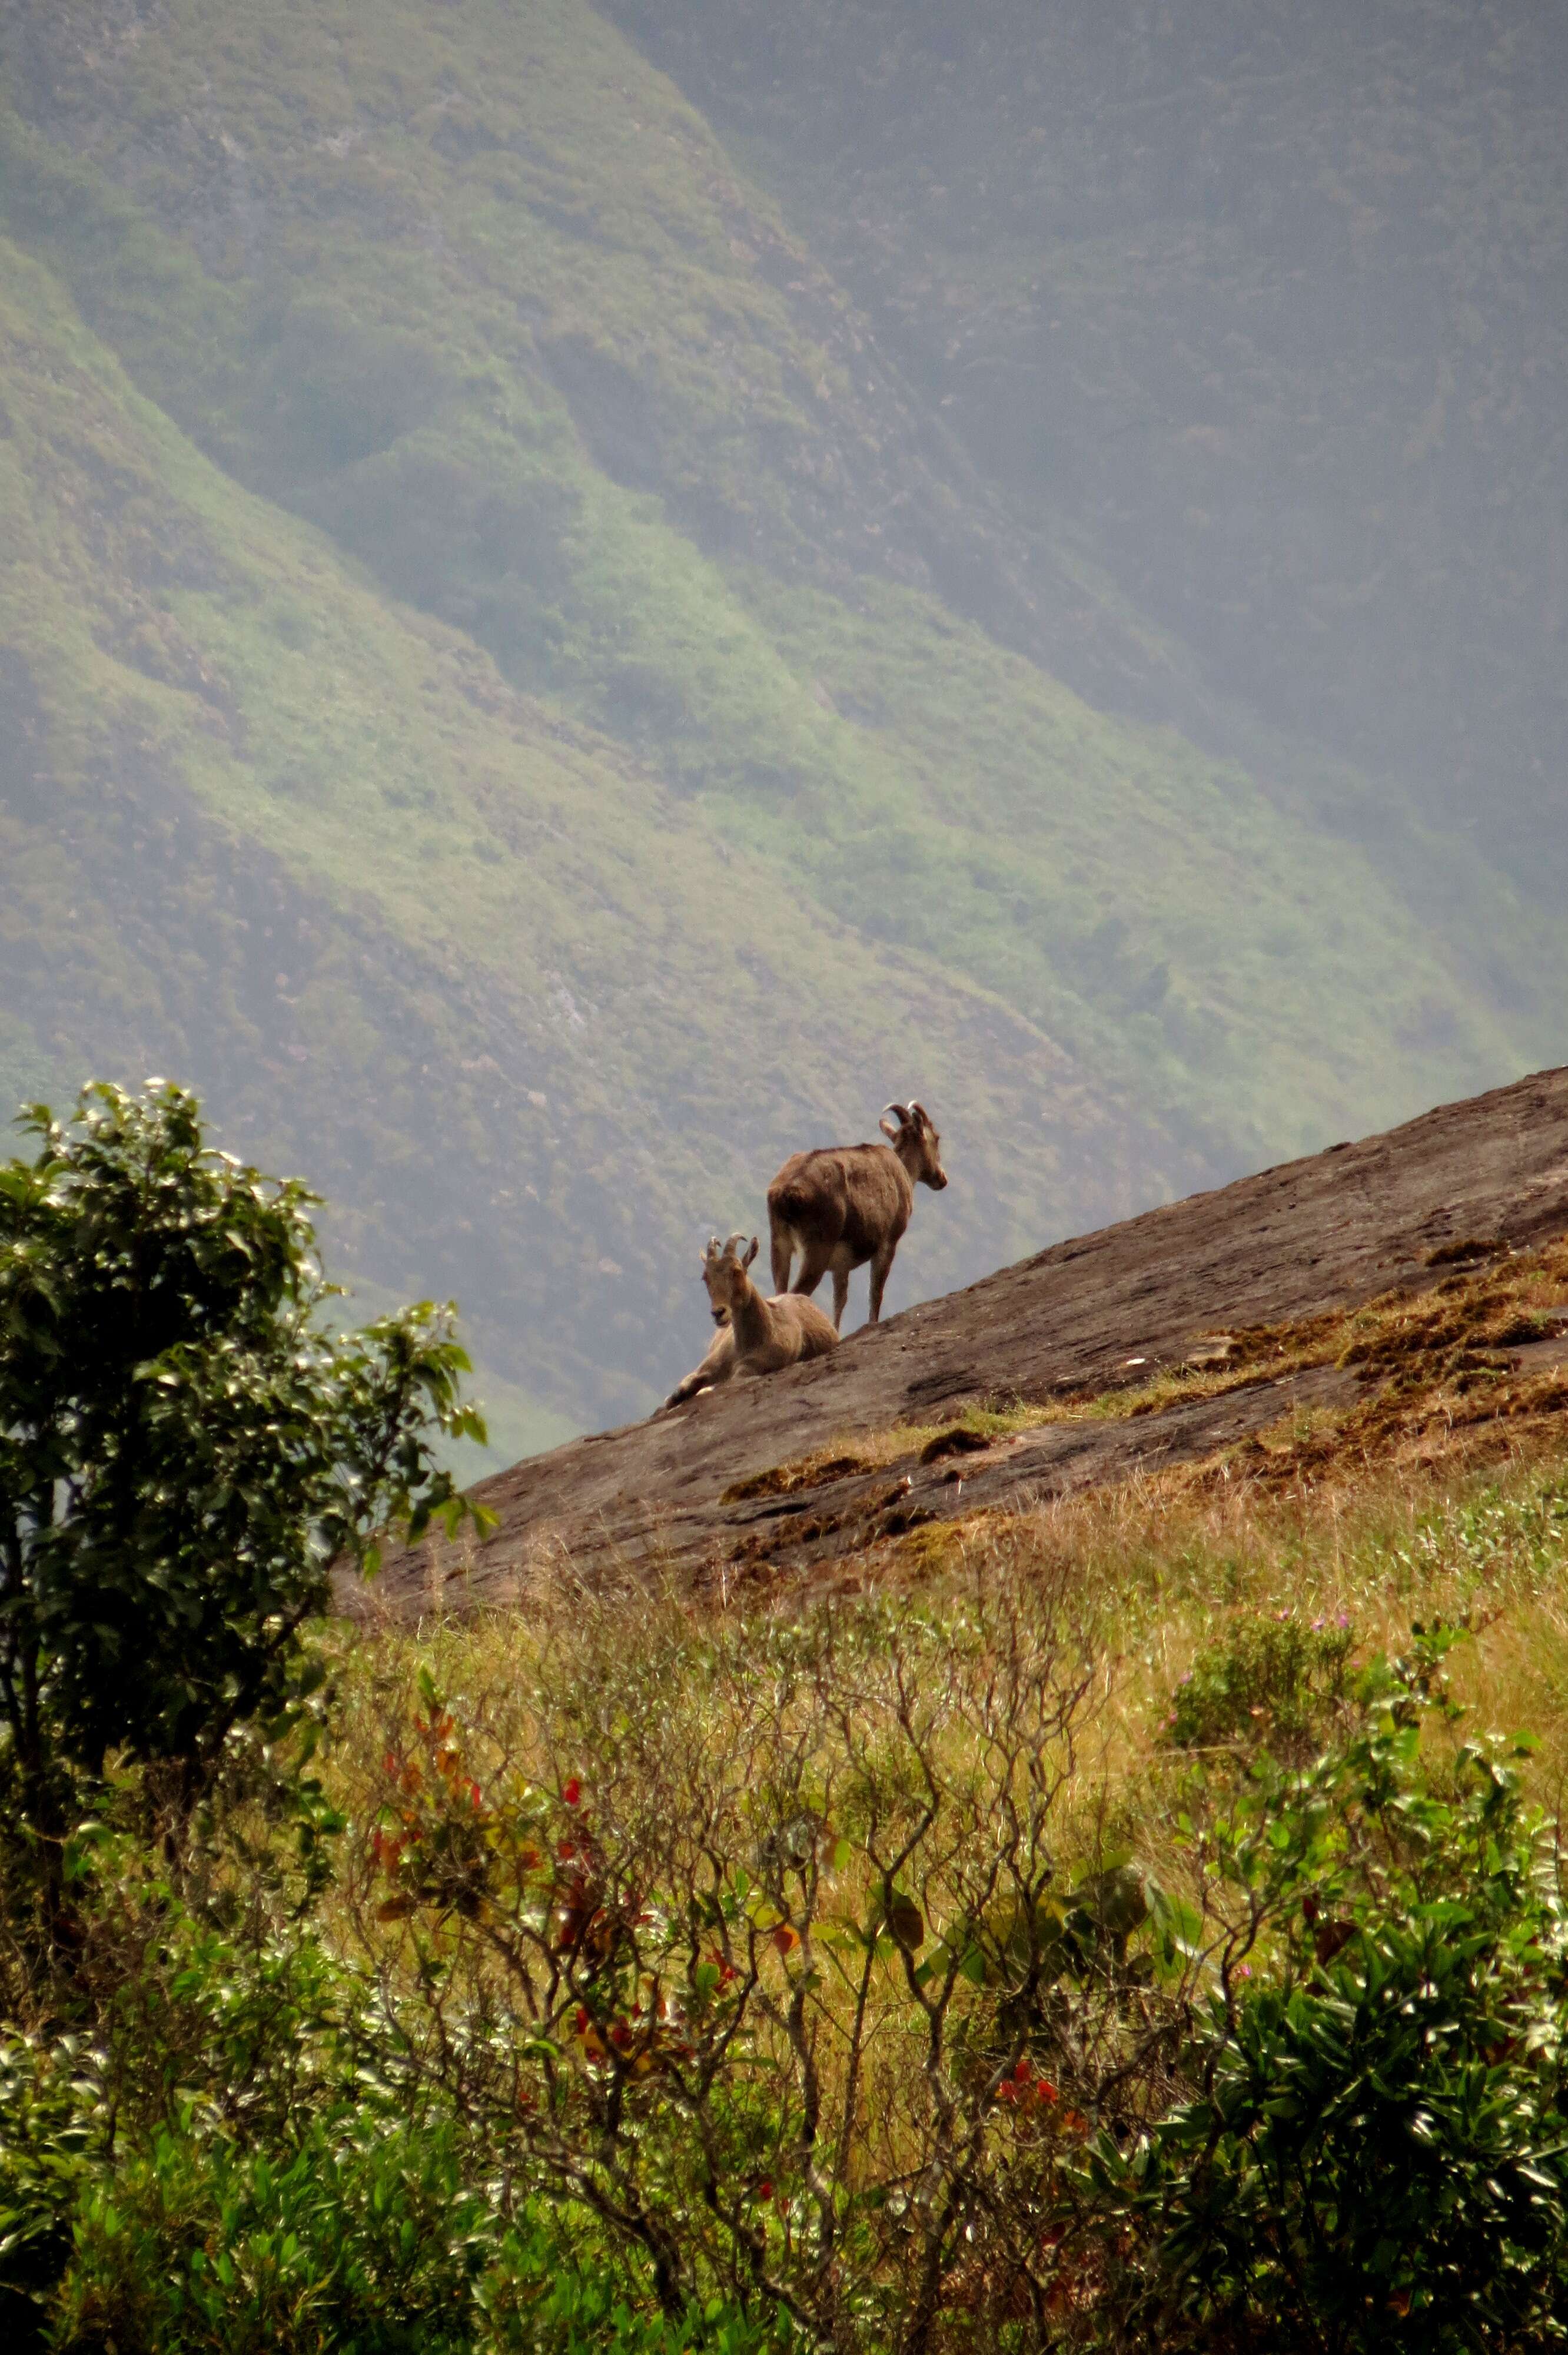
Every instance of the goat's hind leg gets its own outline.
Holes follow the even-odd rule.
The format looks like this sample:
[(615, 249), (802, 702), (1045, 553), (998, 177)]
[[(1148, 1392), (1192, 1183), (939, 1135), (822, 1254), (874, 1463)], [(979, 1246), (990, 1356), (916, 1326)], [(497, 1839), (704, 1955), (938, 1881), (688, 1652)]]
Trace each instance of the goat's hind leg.
[(770, 1225), (770, 1254), (773, 1291), (776, 1295), (789, 1291), (795, 1245), (790, 1231), (775, 1219)]
[(833, 1247), (807, 1245), (804, 1250), (800, 1270), (790, 1289), (797, 1295), (808, 1296), (814, 1293), (832, 1263)]

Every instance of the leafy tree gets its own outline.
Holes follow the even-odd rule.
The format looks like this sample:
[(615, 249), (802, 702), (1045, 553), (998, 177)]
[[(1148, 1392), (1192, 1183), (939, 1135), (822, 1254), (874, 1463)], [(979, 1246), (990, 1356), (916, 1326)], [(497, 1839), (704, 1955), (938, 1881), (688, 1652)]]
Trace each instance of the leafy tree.
[(438, 1513), (452, 1527), (467, 1508), (431, 1455), (431, 1431), (482, 1436), (481, 1420), (458, 1396), (468, 1360), (453, 1337), (450, 1311), (420, 1305), (345, 1336), (324, 1328), (320, 1313), (328, 1297), (308, 1212), (317, 1199), (297, 1181), (272, 1179), (205, 1146), (196, 1099), (176, 1085), (153, 1081), (139, 1098), (101, 1082), (87, 1088), (69, 1125), (37, 1105), (24, 1122), (40, 1142), (36, 1157), (0, 1164), (0, 1806), (52, 1849), (80, 1776), (99, 1774), (109, 1752), (176, 1763), (185, 1796), (201, 1788), (238, 1721), (285, 1707), (299, 1672), (301, 1628), (327, 1604), (334, 1562), (377, 1567), (377, 1531), (399, 1524), (416, 1538)]

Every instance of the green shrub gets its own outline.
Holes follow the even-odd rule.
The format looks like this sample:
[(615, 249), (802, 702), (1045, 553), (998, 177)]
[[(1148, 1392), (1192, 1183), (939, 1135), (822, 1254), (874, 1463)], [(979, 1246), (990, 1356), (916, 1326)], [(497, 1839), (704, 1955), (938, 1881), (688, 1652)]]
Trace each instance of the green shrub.
[(1120, 2222), (1139, 2231), (1144, 2286), (1134, 2307), (1163, 2347), (1266, 2343), (1277, 2350), (1453, 2350), (1556, 2343), (1568, 2325), (1568, 2114), (1563, 2083), (1568, 1923), (1547, 1828), (1523, 1803), (1516, 1764), (1494, 1746), (1465, 1742), (1443, 1755), (1436, 1732), (1457, 1719), (1438, 1674), (1450, 1636), (1438, 1631), (1378, 1677), (1361, 1725), (1312, 1770), (1294, 1775), (1261, 1758), (1240, 1801), (1200, 1836), (1218, 1931), (1210, 1990), (1198, 2007), (1180, 2066), (1191, 2090), (1139, 2143), (1130, 2159), (1103, 2140), (1096, 2158)]
[(52, 2043), (8, 2032), (0, 2042), (0, 2329), (7, 2345), (17, 2348), (35, 2342), (40, 2307), (60, 2277), (70, 2252), (71, 2221), (83, 2183), (110, 2145), (110, 2122), (95, 2057), (68, 2036)]
[(122, 2355), (262, 2355), (262, 2351), (331, 2349), (343, 2355), (457, 2355), (471, 2344), (472, 2286), (490, 2252), (489, 2214), (482, 2194), (464, 2188), (451, 2125), (433, 2119), (402, 2130), (368, 2106), (336, 2114), (310, 2127), (294, 2148), (249, 2148), (216, 2128), (207, 2131), (194, 2104), (179, 2121), (85, 2185), (73, 2225), (73, 2255), (50, 2320), (49, 2341), (58, 2348), (112, 2345)]
[(1202, 1649), (1174, 1693), (1164, 1737), (1172, 1744), (1188, 1750), (1239, 1742), (1248, 1747), (1266, 1744), (1290, 1755), (1314, 1745), (1348, 1692), (1354, 1636), (1348, 1619), (1307, 1621), (1295, 1611), (1281, 1610), (1270, 1617), (1243, 1619), (1222, 1642)]
[(334, 1558), (375, 1566), (377, 1532), (390, 1520), (420, 1531), (435, 1512), (461, 1518), (467, 1510), (431, 1454), (429, 1430), (483, 1436), (457, 1391), (468, 1361), (451, 1336), (450, 1316), (422, 1305), (354, 1334), (331, 1335), (319, 1320), (331, 1290), (323, 1280), (302, 1185), (270, 1179), (206, 1146), (195, 1098), (157, 1081), (138, 1098), (101, 1082), (86, 1089), (69, 1125), (34, 1107), (37, 1156), (0, 1164), (0, 1550), (6, 1565), (5, 1609), (0, 1618), (0, 1823), (42, 1863), (55, 1915), (61, 1838), (111, 1751), (173, 1765), (185, 1802), (213, 1776), (233, 1729), (289, 1710), (301, 1692), (302, 1625), (327, 1604)]
[(527, 2355), (679, 2355), (697, 2347), (732, 2355), (789, 2344), (779, 2331), (717, 2301), (665, 2317), (601, 2243), (574, 2243), (561, 2214), (543, 2201), (523, 2202), (508, 2222), (477, 2152), (466, 2148), (451, 2116), (396, 2123), (380, 2107), (347, 2107), (318, 2122), (296, 2147), (260, 2149), (238, 2145), (189, 2105), (175, 2126), (159, 2131), (146, 2149), (95, 2174), (80, 2190), (69, 2267), (48, 2319), (47, 2343), (58, 2350), (111, 2345), (128, 2355), (469, 2355), (469, 2350), (527, 2350)]
[(154, 2355), (333, 2349), (334, 2355), (466, 2354), (672, 2355), (690, 2348), (747, 2355), (789, 2343), (787, 2327), (719, 2297), (662, 2313), (647, 2267), (629, 2263), (585, 2208), (530, 2195), (461, 2083), (481, 2055), (458, 2056), (457, 2081), (417, 2092), (401, 2068), (397, 2028), (367, 1978), (329, 1955), (308, 1931), (257, 1941), (221, 1934), (185, 1908), (165, 1881), (136, 1885), (133, 1860), (122, 1851), (118, 1881), (105, 1863), (95, 1893), (129, 1945), (139, 1900), (148, 1943), (110, 1998), (99, 2047), (13, 2036), (0, 2049), (0, 2309), (12, 2346)]

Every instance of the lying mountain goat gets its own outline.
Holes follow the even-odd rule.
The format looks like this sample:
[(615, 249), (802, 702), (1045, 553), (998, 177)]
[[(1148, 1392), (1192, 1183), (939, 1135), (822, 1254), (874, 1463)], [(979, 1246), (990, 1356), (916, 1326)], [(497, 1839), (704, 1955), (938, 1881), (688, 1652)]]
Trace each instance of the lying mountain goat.
[(705, 1390), (740, 1376), (758, 1376), (825, 1354), (838, 1344), (838, 1332), (821, 1309), (797, 1295), (765, 1300), (746, 1273), (757, 1256), (758, 1244), (755, 1236), (743, 1258), (736, 1252), (743, 1237), (737, 1231), (721, 1246), (716, 1237), (711, 1238), (703, 1260), (703, 1277), (720, 1331), (702, 1363), (678, 1385), (664, 1403), (672, 1407)]
[(891, 1143), (818, 1149), (795, 1156), (781, 1167), (768, 1190), (772, 1273), (777, 1292), (789, 1291), (791, 1264), (797, 1252), (804, 1256), (793, 1290), (797, 1295), (811, 1295), (830, 1268), (833, 1277), (833, 1327), (842, 1326), (851, 1271), (871, 1261), (869, 1323), (878, 1323), (885, 1287), (896, 1248), (912, 1215), (915, 1181), (941, 1191), (948, 1183), (939, 1159), (939, 1135), (923, 1107), (913, 1101), (907, 1105), (888, 1104), (878, 1124)]

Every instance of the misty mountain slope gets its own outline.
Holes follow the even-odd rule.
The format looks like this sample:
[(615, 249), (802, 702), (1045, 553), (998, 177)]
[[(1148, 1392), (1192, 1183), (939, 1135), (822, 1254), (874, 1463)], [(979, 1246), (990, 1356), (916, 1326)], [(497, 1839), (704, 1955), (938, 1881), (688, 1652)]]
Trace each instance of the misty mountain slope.
[(1022, 0), (605, 0), (746, 156), (874, 322), (879, 341), (950, 426), (987, 482), (1020, 509), (1075, 536), (1149, 622), (1188, 646), (1214, 691), (1404, 787), (1434, 819), (1548, 899), (1568, 879), (1563, 748), (1568, 722), (1568, 16), (1528, 0), (1191, 0), (1181, 8)]
[[(834, 285), (739, 179), (700, 118), (579, 0), (516, 12), (476, 0), (460, 9), (182, 5), (39, 7), (14, 3), (14, 89), (51, 135), (14, 130), (4, 186), (13, 219), (46, 247), (134, 373), (222, 463), (322, 522), (387, 585), (476, 634), (519, 685), (548, 687), (699, 798), (715, 830), (764, 841), (837, 916), (931, 953), (1012, 999), (1120, 1085), (1137, 1085), (1224, 1167), (1383, 1113), (1388, 1042), (1410, 1060), (1397, 1108), (1491, 1075), (1541, 1050), (1524, 974), (1552, 953), (1523, 936), (1518, 910), (1478, 877), (1459, 926), (1402, 923), (1357, 846), (1303, 837), (1234, 774), (1211, 775), (1180, 749), (1100, 735), (1107, 757), (1085, 773), (1086, 723), (1048, 724), (1049, 692), (968, 640), (936, 645), (943, 616), (875, 593), (877, 573), (926, 595), (977, 532)], [(853, 634), (866, 686), (832, 709), (821, 678), (756, 620), (758, 570), (810, 621), (806, 586), (853, 601), (816, 633), (829, 646)], [(875, 676), (924, 670), (935, 653), (948, 692), (926, 730), (922, 791)], [(1330, 1060), (1297, 1071), (1304, 1007), (1337, 1016)], [(93, 172), (71, 171), (61, 142), (90, 151)]]
[(955, 1187), (918, 1218), (898, 1264), (904, 1298), (1239, 1167), (1409, 1111), (1542, 1060), (1565, 975), (1563, 942), (1500, 879), (1418, 830), (1391, 796), (1385, 830), (1427, 878), (1424, 914), (1367, 846), (1303, 817), (1274, 779), (1089, 708), (1043, 666), (1049, 645), (1092, 642), (1118, 677), (1161, 660), (1160, 635), (1075, 559), (1044, 574), (939, 418), (881, 357), (862, 314), (672, 85), (583, 0), (358, 7), (344, 0), (1, 0), (0, 219), (35, 261), (9, 264), (0, 368), (6, 544), (0, 698), (24, 756), (0, 766), (8, 885), (0, 916), (0, 1081), (61, 1091), (87, 1067), (174, 1068), (203, 1085), (230, 1141), (312, 1173), (339, 1205), (339, 1254), (374, 1286), (460, 1294), (483, 1359), (545, 1407), (580, 1422), (647, 1404), (702, 1342), (692, 1241), (747, 1216), (786, 1149), (864, 1130), (886, 1093), (920, 1092), (947, 1134)]
[[(964, 1137), (959, 1219), (926, 1219), (910, 1242), (910, 1276), (930, 1283), (989, 1250), (991, 1237), (1034, 1231), (1161, 1148), (1160, 1137), (997, 1000), (812, 916), (776, 870), (709, 840), (692, 814), (608, 746), (513, 691), (470, 644), (376, 599), (314, 534), (235, 487), (135, 393), (37, 265), (5, 248), (0, 341), (7, 431), (0, 442), (4, 740), (26, 751), (0, 768), (0, 997), (7, 1091), (68, 1090), (89, 1064), (175, 1066), (207, 1092), (228, 1142), (273, 1164), (305, 1167), (333, 1198), (335, 1256), (384, 1286), (458, 1292), (487, 1363), (573, 1421), (641, 1405), (692, 1354), (694, 1243), (754, 1208), (758, 1181), (796, 1139), (917, 1073)], [(1051, 1141), (1022, 1167), (1007, 1148), (1046, 1119)]]

